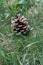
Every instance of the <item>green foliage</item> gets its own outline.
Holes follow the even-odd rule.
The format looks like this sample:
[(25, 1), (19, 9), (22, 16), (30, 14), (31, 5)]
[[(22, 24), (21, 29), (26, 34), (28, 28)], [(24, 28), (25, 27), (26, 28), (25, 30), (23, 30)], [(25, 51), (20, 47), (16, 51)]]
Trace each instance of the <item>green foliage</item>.
[(40, 0), (40, 2), (43, 2), (43, 0)]
[(25, 0), (20, 0), (19, 3), (20, 4), (26, 4), (28, 2)]
[[(0, 65), (28, 65), (26, 64), (31, 65), (43, 65), (43, 0), (0, 0)], [(27, 19), (28, 23), (30, 26), (30, 32), (29, 32), (25, 35), (17, 35), (12, 31), (11, 24), (11, 17), (12, 17), (18, 12), (22, 15), (24, 15)]]

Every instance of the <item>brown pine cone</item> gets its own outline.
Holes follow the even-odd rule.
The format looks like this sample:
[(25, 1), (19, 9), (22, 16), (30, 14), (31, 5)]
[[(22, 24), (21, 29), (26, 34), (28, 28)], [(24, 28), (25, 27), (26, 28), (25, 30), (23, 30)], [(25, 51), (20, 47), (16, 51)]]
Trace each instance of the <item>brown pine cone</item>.
[(18, 15), (14, 15), (16, 16), (12, 18), (12, 24), (11, 24), (14, 32), (18, 33), (19, 34), (24, 34), (29, 30), (29, 26), (25, 17), (20, 15), (21, 14), (16, 14)]

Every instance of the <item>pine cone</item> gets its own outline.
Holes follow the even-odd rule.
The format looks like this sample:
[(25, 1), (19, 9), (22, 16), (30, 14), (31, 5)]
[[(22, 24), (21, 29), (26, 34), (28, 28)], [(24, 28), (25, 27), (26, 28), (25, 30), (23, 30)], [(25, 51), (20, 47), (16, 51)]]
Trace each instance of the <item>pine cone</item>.
[(14, 15), (16, 16), (12, 18), (12, 24), (11, 24), (13, 28), (13, 31), (19, 34), (24, 34), (29, 30), (29, 26), (25, 17), (24, 16), (20, 16), (20, 14), (16, 14), (18, 15)]

